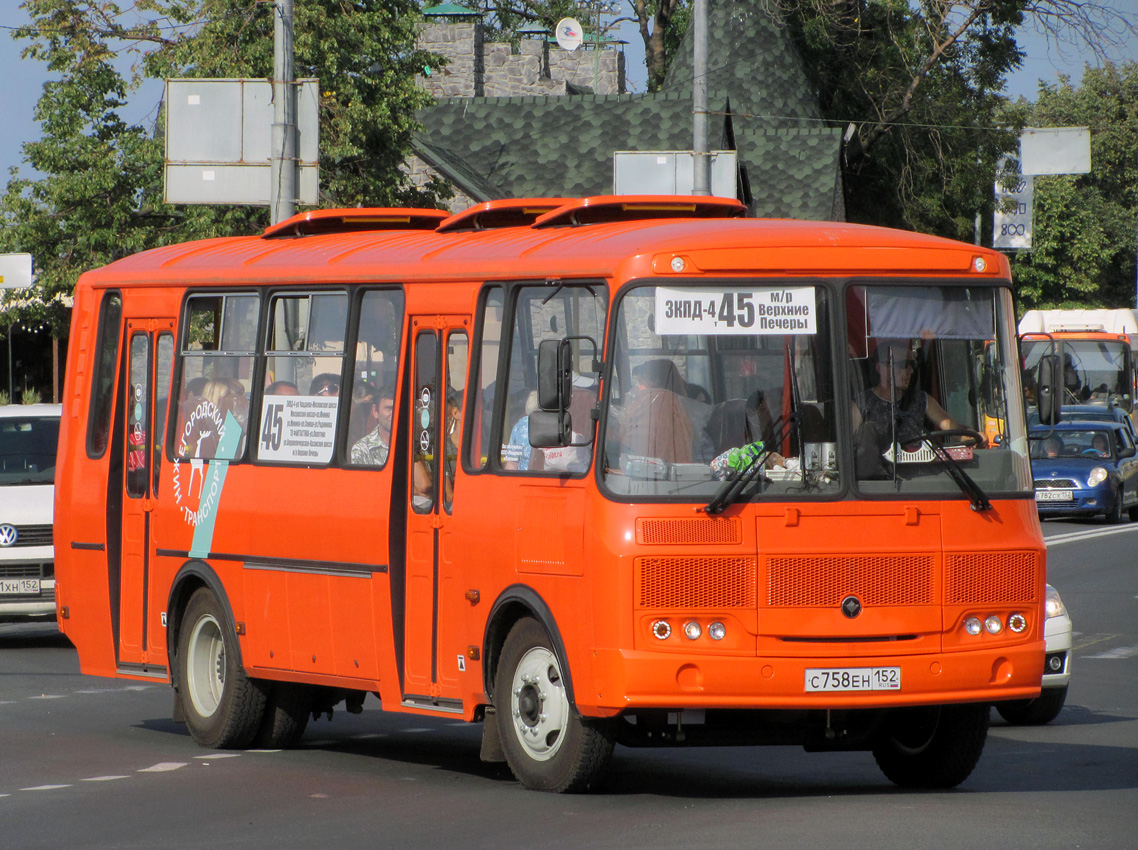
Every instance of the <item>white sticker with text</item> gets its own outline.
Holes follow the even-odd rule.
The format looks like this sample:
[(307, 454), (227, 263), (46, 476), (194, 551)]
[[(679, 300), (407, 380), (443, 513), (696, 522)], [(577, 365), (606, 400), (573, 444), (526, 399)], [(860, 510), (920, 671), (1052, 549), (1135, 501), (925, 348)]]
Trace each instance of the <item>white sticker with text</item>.
[(814, 286), (789, 287), (656, 288), (655, 329), (659, 335), (747, 335), (816, 334), (816, 302)]
[(263, 397), (258, 457), (263, 460), (297, 463), (328, 463), (332, 457), (336, 427), (338, 398), (320, 396), (266, 395)]

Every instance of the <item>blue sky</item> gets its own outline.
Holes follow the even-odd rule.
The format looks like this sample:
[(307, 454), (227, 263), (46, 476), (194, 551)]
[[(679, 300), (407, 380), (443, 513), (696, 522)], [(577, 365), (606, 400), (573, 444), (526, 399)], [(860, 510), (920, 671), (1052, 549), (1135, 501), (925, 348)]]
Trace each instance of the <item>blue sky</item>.
[[(0, 139), (0, 186), (6, 185), (10, 167), (21, 164), (21, 172), (28, 170), (22, 165), (21, 144), (39, 137), (39, 126), (32, 116), (43, 83), (49, 78), (45, 67), (40, 63), (20, 58), (21, 44), (10, 39), (11, 29), (27, 21), (16, 0), (4, 0), (0, 5), (0, 80), (7, 80), (0, 94), (0, 117), (4, 126)], [(1048, 45), (1046, 38), (1027, 30), (1021, 36), (1021, 44), (1026, 47), (1027, 57), (1022, 68), (1008, 81), (1008, 95), (1035, 98), (1039, 81), (1054, 82), (1060, 73), (1069, 74), (1077, 83), (1086, 61), (1097, 64), (1093, 56), (1080, 54), (1069, 46)], [(123, 113), (127, 121), (147, 124), (153, 120), (163, 90), (160, 82), (150, 82)], [(635, 90), (643, 91), (643, 51), (638, 34), (626, 25), (621, 31), (621, 37), (627, 41), (629, 76)], [(1120, 62), (1134, 58), (1138, 53), (1138, 39), (1131, 38), (1126, 46), (1111, 52), (1110, 58)], [(1124, 7), (1135, 0), (1117, 0)], [(1138, 24), (1138, 15), (1132, 14), (1132, 23)]]

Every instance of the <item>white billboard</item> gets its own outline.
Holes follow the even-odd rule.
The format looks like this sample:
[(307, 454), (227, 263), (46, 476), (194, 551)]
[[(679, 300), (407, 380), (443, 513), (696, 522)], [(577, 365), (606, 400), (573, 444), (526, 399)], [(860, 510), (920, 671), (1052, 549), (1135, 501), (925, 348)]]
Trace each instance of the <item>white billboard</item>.
[(1091, 151), (1089, 127), (1071, 127), (1067, 128), (1028, 128), (1023, 131), (1020, 138), (1021, 172), (1024, 176), (1074, 174), (1089, 173), (1091, 169)]

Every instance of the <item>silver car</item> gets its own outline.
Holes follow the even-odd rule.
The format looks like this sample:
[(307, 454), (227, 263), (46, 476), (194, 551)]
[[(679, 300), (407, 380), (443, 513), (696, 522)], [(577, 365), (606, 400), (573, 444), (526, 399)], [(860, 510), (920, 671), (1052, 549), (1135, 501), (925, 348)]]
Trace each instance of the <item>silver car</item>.
[(55, 617), (55, 588), (53, 534), (53, 510), (54, 480), (61, 404), (0, 405), (0, 620), (33, 616)]
[(1046, 653), (1041, 695), (1033, 699), (998, 702), (995, 706), (1000, 715), (1009, 723), (1027, 725), (1039, 725), (1049, 723), (1057, 717), (1065, 702), (1069, 683), (1073, 628), (1071, 620), (1058, 592), (1048, 583), (1047, 588), (1045, 633)]

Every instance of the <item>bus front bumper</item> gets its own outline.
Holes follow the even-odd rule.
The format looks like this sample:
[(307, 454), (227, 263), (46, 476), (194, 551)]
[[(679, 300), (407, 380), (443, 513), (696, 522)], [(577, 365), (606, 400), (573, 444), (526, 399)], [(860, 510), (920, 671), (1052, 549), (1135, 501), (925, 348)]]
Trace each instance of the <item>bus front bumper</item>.
[(1044, 641), (983, 651), (926, 653), (921, 655), (864, 657), (752, 657), (666, 654), (632, 650), (596, 650), (594, 688), (574, 682), (575, 698), (579, 710), (588, 715), (609, 716), (636, 708), (834, 709), (839, 708), (881, 708), (1030, 698), (1039, 695), (1044, 663)]

